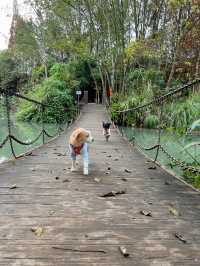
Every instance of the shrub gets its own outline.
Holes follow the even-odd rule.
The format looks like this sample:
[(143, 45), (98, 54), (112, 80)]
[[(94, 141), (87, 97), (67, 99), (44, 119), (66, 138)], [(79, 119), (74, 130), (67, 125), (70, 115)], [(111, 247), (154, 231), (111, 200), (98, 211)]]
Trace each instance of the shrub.
[(157, 115), (148, 115), (144, 120), (144, 127), (151, 129), (155, 129), (158, 125), (159, 123), (159, 119)]
[(61, 123), (72, 118), (74, 114), (73, 98), (70, 91), (67, 87), (66, 83), (64, 81), (56, 80), (52, 78), (47, 78), (49, 79), (44, 80), (40, 85), (36, 86), (34, 90), (28, 93), (28, 97), (32, 98), (41, 102), (49, 106), (44, 109), (44, 117), (42, 117), (41, 106), (27, 101), (22, 101), (19, 107), (17, 114), (17, 118), (26, 121), (30, 121), (41, 122), (43, 118), (43, 121), (49, 123)]
[(116, 98), (114, 104), (113, 102), (110, 109), (111, 111), (111, 116), (114, 121), (118, 124), (121, 125), (132, 126), (133, 124), (138, 127), (141, 126), (144, 120), (145, 115), (144, 110), (136, 111), (132, 111), (125, 113), (119, 113), (116, 111), (121, 111), (129, 108), (133, 108), (145, 102), (146, 99), (141, 95), (130, 96), (125, 99), (121, 101), (119, 100), (123, 99), (119, 93), (119, 98), (117, 103)]
[[(193, 187), (200, 188), (200, 174), (194, 173), (190, 172), (192, 171), (185, 170), (183, 174), (184, 179), (189, 183), (193, 185), (195, 186)], [(195, 164), (194, 166), (196, 166)]]
[(55, 64), (51, 67), (49, 73), (50, 71), (50, 76), (54, 78), (55, 79), (61, 80), (62, 81), (66, 81), (68, 76), (69, 76), (68, 67), (67, 69), (67, 64), (61, 63), (57, 63)]
[(192, 122), (200, 117), (200, 95), (196, 94), (191, 96), (187, 99), (182, 99), (182, 101), (176, 102), (166, 105), (164, 109), (165, 119), (165, 125), (166, 127), (170, 127), (174, 129), (179, 131), (181, 133), (185, 133), (190, 125), (192, 124)]

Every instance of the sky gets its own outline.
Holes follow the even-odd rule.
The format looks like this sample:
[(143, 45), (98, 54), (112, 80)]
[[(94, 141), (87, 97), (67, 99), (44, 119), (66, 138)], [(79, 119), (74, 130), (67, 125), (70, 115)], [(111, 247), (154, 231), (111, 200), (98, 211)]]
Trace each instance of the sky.
[[(13, 4), (13, 0), (0, 0), (0, 50), (6, 49), (8, 45), (9, 35), (12, 18)], [(30, 14), (30, 7), (28, 10), (27, 5), (24, 4), (24, 0), (18, 0), (19, 11), (21, 15), (26, 16), (29, 11)]]

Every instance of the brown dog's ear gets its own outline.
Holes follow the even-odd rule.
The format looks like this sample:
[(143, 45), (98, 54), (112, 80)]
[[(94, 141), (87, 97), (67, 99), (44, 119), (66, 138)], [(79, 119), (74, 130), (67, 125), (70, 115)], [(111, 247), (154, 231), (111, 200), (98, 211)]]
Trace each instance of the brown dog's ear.
[(75, 139), (77, 136), (80, 132), (80, 128), (76, 128), (78, 129), (75, 129), (75, 130), (73, 133)]
[(81, 132), (77, 132), (76, 137), (75, 137), (78, 142), (80, 140), (82, 135)]

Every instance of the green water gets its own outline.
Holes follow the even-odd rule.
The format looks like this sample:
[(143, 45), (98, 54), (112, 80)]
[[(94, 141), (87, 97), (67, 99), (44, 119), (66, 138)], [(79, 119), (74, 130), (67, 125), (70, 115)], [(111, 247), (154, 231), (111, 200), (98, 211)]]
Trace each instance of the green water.
[[(17, 121), (14, 119), (12, 119), (11, 126), (11, 132), (15, 137), (24, 142), (29, 142), (31, 141), (38, 136), (42, 129), (42, 125), (33, 123), (26, 123)], [(32, 149), (37, 146), (42, 144), (42, 135), (34, 144), (25, 146), (19, 144), (14, 141), (13, 140), (15, 153), (18, 155)], [(9, 140), (4, 147), (0, 149), (0, 163), (8, 159), (12, 158), (11, 149), (10, 150)], [(0, 143), (3, 143), (2, 142), (8, 134), (7, 119), (2, 117), (0, 117)], [(45, 128), (47, 132), (51, 135), (57, 134), (56, 133), (58, 129), (58, 125), (52, 124), (45, 124)], [(49, 138), (45, 136), (45, 141), (47, 141), (51, 138)]]
[[(184, 161), (190, 164), (196, 160), (200, 163), (200, 146), (191, 147), (187, 150), (184, 150), (184, 146), (193, 142), (200, 141), (200, 136), (190, 136), (192, 135), (179, 136), (174, 133), (166, 132), (168, 131), (163, 131), (161, 135), (161, 145), (173, 156), (177, 159)], [(138, 144), (144, 147), (150, 147), (158, 143), (158, 130), (132, 128), (130, 127), (121, 127), (120, 129), (126, 137), (130, 140), (135, 137), (136, 144)], [(175, 166), (171, 162), (167, 156), (160, 150), (157, 161), (167, 168), (172, 170), (176, 173), (180, 175), (182, 174), (181, 169)], [(147, 151), (141, 148), (141, 149), (146, 155), (152, 159), (154, 159), (156, 154), (156, 149), (151, 151)]]

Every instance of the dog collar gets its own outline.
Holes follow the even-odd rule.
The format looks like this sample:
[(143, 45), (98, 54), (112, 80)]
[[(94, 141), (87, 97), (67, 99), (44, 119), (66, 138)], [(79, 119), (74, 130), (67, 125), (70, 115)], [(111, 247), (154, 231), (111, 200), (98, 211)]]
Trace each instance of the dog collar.
[(74, 152), (76, 155), (80, 155), (81, 149), (83, 148), (84, 144), (83, 144), (80, 146), (74, 146), (71, 144), (72, 147)]

